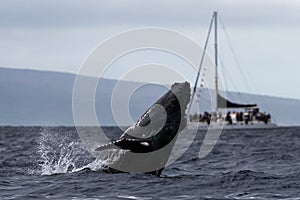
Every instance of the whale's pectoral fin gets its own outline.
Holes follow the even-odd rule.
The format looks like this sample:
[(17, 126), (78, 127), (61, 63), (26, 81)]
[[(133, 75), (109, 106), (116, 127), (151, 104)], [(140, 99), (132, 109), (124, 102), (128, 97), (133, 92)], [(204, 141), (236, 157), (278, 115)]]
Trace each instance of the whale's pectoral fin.
[(152, 151), (153, 149), (149, 141), (144, 140), (132, 139), (127, 139), (123, 138), (125, 139), (116, 140), (110, 143), (102, 145), (94, 150), (97, 151), (101, 151), (109, 149), (117, 149), (130, 150), (131, 152), (138, 153), (147, 153)]

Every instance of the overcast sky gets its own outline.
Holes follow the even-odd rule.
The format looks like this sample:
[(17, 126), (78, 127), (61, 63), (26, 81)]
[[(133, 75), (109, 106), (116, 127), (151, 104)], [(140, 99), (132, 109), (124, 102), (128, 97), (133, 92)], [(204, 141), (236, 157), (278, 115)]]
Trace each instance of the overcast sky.
[[(129, 29), (153, 26), (172, 29), (185, 34), (193, 39), (203, 46), (207, 30), (213, 11), (217, 10), (221, 17), (243, 70), (250, 82), (248, 86), (239, 83), (242, 79), (237, 70), (232, 69), (233, 59), (229, 57), (228, 49), (220, 47), (220, 53), (223, 58), (224, 65), (230, 67), (226, 70), (237, 83), (227, 86), (232, 90), (237, 90), (254, 93), (296, 98), (300, 98), (298, 87), (300, 87), (300, 67), (299, 63), (300, 45), (300, 0), (233, 0), (219, 1), (209, 0), (205, 1), (199, 0), (190, 1), (156, 0), (149, 1), (131, 0), (110, 1), (70, 0), (44, 1), (40, 0), (5, 0), (0, 2), (0, 66), (6, 67), (73, 72), (77, 72), (81, 64), (93, 48), (109, 37)], [(220, 36), (220, 46), (222, 46), (224, 37)]]

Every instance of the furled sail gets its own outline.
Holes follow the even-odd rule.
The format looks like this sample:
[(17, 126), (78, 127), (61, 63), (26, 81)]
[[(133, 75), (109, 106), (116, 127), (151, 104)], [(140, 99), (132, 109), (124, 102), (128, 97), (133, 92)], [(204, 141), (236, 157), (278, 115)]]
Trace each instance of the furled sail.
[(258, 105), (254, 104), (240, 104), (232, 102), (226, 99), (219, 94), (217, 94), (217, 102), (218, 108), (244, 108), (255, 107)]

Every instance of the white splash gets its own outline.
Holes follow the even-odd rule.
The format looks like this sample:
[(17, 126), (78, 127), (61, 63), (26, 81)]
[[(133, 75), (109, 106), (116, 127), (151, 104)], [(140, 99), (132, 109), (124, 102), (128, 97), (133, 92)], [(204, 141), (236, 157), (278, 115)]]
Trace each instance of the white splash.
[(43, 130), (40, 134), (38, 141), (38, 151), (40, 158), (39, 164), (41, 168), (41, 175), (49, 175), (61, 173), (66, 173), (70, 172), (76, 168), (80, 155), (83, 155), (85, 152), (81, 145), (81, 141), (72, 141), (67, 135), (62, 132), (58, 132), (47, 130)]
[[(48, 129), (44, 129), (40, 134), (38, 141), (38, 154), (40, 155), (39, 166), (40, 168), (39, 173), (42, 175), (47, 175), (78, 172), (85, 169), (89, 169), (93, 171), (98, 171), (113, 163), (118, 160), (125, 151), (115, 150), (111, 150), (100, 152), (98, 158), (91, 162), (90, 163), (91, 157), (84, 148), (80, 140), (73, 141), (75, 140), (69, 136), (71, 135), (62, 132), (57, 132)], [(84, 163), (84, 162), (88, 156), (88, 164)]]

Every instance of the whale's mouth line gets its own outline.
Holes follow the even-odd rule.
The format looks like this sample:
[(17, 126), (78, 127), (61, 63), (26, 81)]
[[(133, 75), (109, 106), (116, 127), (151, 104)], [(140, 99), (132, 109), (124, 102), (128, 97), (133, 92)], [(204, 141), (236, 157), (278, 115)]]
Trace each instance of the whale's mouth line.
[(123, 138), (125, 139), (121, 139), (113, 141), (107, 144), (101, 146), (94, 150), (97, 151), (101, 151), (109, 149), (113, 149), (128, 150), (134, 153), (148, 153), (153, 151), (153, 148), (151, 147), (150, 140), (148, 139), (138, 140), (140, 139), (129, 139)]

